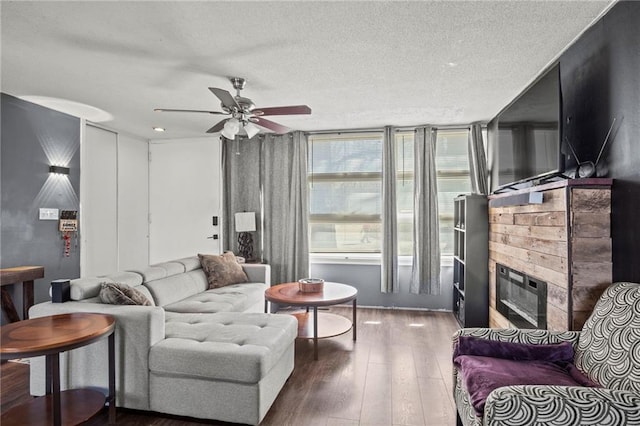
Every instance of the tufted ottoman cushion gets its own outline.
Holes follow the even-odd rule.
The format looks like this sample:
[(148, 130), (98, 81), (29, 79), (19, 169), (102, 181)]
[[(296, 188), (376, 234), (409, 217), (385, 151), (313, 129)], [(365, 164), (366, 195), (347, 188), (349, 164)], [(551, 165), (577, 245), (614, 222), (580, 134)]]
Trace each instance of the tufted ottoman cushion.
[(244, 312), (257, 305), (262, 310), (264, 302), (264, 291), (269, 287), (265, 284), (261, 283), (242, 283), (205, 291), (191, 296), (176, 302), (163, 306), (166, 312), (190, 313)]
[(165, 339), (153, 346), (150, 351), (149, 366), (151, 372), (163, 376), (188, 377), (244, 383), (258, 383), (277, 364), (295, 340), (297, 333), (297, 322), (293, 316), (256, 313), (225, 312), (210, 314), (190, 314), (166, 312), (166, 320)]

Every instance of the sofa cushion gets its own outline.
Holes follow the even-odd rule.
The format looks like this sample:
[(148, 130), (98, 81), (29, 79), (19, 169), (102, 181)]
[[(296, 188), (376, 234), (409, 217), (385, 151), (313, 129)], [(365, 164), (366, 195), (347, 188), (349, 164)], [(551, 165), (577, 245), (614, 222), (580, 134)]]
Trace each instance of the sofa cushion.
[(107, 304), (124, 305), (134, 305), (151, 306), (152, 304), (144, 294), (125, 284), (119, 283), (114, 283), (102, 282), (99, 296), (102, 302)]
[(149, 367), (153, 373), (171, 377), (190, 377), (246, 383), (257, 383), (265, 376), (291, 346), (297, 335), (297, 321), (293, 316), (256, 313), (242, 313), (230, 312), (211, 314), (185, 314), (166, 312), (166, 338), (152, 347), (150, 352)]
[(547, 385), (570, 386), (599, 385), (591, 382), (575, 368), (566, 368), (555, 363), (542, 361), (520, 361), (480, 356), (462, 355), (455, 358), (454, 362), (459, 370), (471, 403), (477, 415), (482, 417), (486, 399), (492, 391), (500, 387), (515, 385)]
[(104, 282), (116, 282), (128, 285), (132, 287), (137, 287), (141, 285), (143, 280), (141, 275), (139, 273), (131, 272), (119, 272), (99, 277), (90, 277), (74, 279), (70, 281), (71, 286), (70, 291), (70, 298), (77, 301), (97, 297), (101, 290), (101, 284)]
[(222, 255), (208, 255), (198, 254), (202, 267), (207, 277), (210, 289), (223, 287), (231, 284), (246, 283), (248, 279), (240, 264), (237, 262), (236, 257), (232, 252), (226, 252)]
[(145, 283), (151, 281), (156, 280), (175, 275), (181, 274), (185, 272), (185, 265), (178, 261), (170, 261), (152, 265), (140, 270), (131, 270), (141, 275)]
[(157, 306), (165, 306), (206, 291), (208, 287), (206, 277), (201, 269), (196, 270), (146, 282), (144, 284), (149, 290), (156, 302)]
[(176, 260), (176, 262), (183, 264), (185, 268), (185, 272), (187, 272), (198, 269), (201, 269), (201, 265), (200, 260), (197, 256), (192, 256), (190, 257), (184, 258)]
[(182, 300), (164, 306), (165, 310), (169, 312), (199, 313), (234, 312), (243, 312), (256, 304), (264, 301), (264, 293), (268, 286), (262, 283), (246, 283), (242, 284), (237, 284), (205, 291), (186, 298)]

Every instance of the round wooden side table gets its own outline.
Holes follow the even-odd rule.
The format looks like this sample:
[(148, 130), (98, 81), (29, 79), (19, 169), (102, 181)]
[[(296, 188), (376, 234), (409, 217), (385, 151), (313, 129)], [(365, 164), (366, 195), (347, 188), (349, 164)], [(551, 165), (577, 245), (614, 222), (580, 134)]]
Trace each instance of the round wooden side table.
[(0, 356), (2, 360), (40, 356), (46, 356), (46, 395), (31, 400), (13, 408), (2, 414), (0, 422), (3, 426), (51, 424), (52, 420), (55, 426), (79, 424), (87, 420), (103, 408), (105, 404), (105, 397), (100, 391), (86, 389), (60, 390), (60, 366), (59, 357), (60, 353), (87, 345), (108, 336), (109, 366), (109, 394), (106, 400), (109, 405), (109, 424), (115, 423), (115, 342), (114, 338), (115, 320), (111, 315), (88, 313), (71, 313), (31, 319), (5, 325), (0, 328)]
[[(269, 288), (265, 292), (265, 312), (268, 312), (268, 302), (281, 303), (281, 304), (307, 307), (307, 311), (293, 314), (298, 319), (298, 338), (312, 338), (314, 342), (314, 359), (318, 360), (318, 339), (337, 336), (353, 330), (353, 341), (356, 341), (356, 308), (357, 288), (344, 284), (325, 281), (322, 292), (299, 292), (299, 282), (279, 284)], [(318, 314), (318, 307), (341, 304), (352, 300), (352, 322), (342, 316), (323, 312)], [(309, 307), (313, 307), (313, 317), (309, 318)]]

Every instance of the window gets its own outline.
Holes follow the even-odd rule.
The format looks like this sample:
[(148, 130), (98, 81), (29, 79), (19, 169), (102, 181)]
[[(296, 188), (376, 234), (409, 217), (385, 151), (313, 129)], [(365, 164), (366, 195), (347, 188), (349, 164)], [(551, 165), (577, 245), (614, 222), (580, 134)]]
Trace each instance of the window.
[[(382, 132), (366, 134), (330, 135), (314, 135), (310, 137), (309, 162), (310, 226), (310, 253), (379, 253), (381, 249), (382, 161)], [(462, 193), (470, 193), (470, 185), (467, 146), (468, 130), (439, 130), (436, 151), (441, 251), (444, 255), (453, 253), (453, 198)], [(413, 249), (413, 156), (414, 131), (402, 131), (395, 134), (397, 183), (396, 190), (398, 214), (398, 238), (399, 256), (411, 256)]]
[[(467, 146), (468, 142), (468, 130), (439, 130), (437, 134), (436, 149), (436, 160), (438, 195), (439, 225), (441, 255), (449, 255), (453, 253), (453, 199), (463, 193), (469, 193), (471, 189)], [(413, 251), (413, 166), (414, 132), (398, 132), (395, 137), (396, 147), (396, 170), (398, 177), (396, 188), (396, 194), (398, 206), (398, 254), (402, 256), (411, 256)]]
[(323, 253), (350, 253), (379, 252), (381, 245), (381, 193), (382, 163), (382, 133), (371, 134), (333, 135), (310, 136), (309, 163), (310, 252)]

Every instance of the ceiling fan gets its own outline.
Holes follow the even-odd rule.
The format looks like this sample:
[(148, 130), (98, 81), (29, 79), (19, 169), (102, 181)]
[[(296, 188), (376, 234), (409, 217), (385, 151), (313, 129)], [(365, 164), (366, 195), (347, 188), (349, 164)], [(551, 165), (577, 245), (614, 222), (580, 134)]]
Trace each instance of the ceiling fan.
[(243, 130), (246, 135), (251, 138), (260, 132), (259, 126), (280, 134), (286, 133), (291, 130), (287, 127), (264, 118), (264, 116), (281, 115), (290, 115), (311, 114), (311, 108), (305, 105), (256, 108), (252, 100), (239, 94), (246, 84), (246, 79), (233, 76), (230, 80), (236, 91), (236, 97), (232, 96), (227, 90), (209, 87), (210, 91), (220, 99), (222, 112), (217, 111), (170, 109), (158, 108), (153, 110), (159, 112), (186, 112), (205, 113), (217, 115), (230, 115), (230, 117), (222, 120), (209, 129), (207, 133), (221, 132), (226, 138), (232, 139)]

